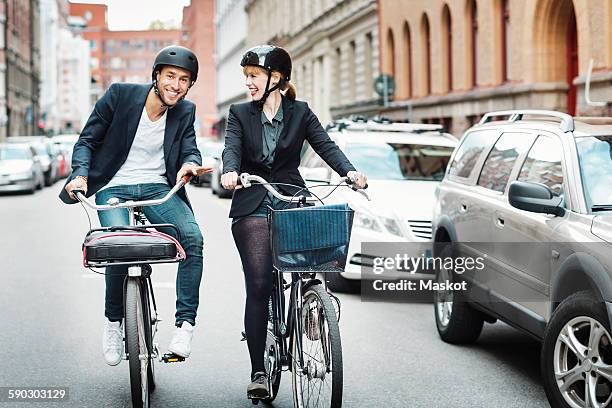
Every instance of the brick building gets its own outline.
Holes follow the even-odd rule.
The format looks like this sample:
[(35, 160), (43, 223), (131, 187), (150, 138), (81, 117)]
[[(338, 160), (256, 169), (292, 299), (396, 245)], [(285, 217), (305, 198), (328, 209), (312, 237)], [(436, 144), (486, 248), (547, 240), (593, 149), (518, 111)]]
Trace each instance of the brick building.
[(39, 0), (25, 0), (17, 2), (0, 2), (0, 29), (4, 34), (0, 40), (0, 140), (7, 136), (20, 135), (32, 135), (37, 133), (39, 113), (40, 59)]
[(584, 82), (590, 59), (594, 60), (595, 71), (592, 82), (591, 99), (610, 99), (612, 72), (612, 0), (412, 0), (408, 2), (392, 0), (380, 0), (381, 72), (394, 76), (397, 84), (395, 99), (385, 111), (386, 116), (420, 122), (443, 122), (457, 135), (487, 111), (518, 108), (541, 108), (565, 111), (574, 114), (609, 114), (608, 107), (595, 108), (586, 104), (584, 96)]
[(216, 72), (213, 58), (215, 43), (214, 15), (215, 11), (215, 0), (191, 0), (191, 5), (183, 8), (182, 37), (182, 44), (195, 52), (199, 62), (199, 74), (198, 79), (188, 94), (188, 98), (196, 104), (196, 128), (201, 136), (212, 136), (213, 125), (217, 118), (216, 97)]
[(152, 30), (130, 31), (109, 31), (107, 23), (107, 6), (103, 5), (79, 3), (70, 3), (70, 16), (83, 18), (82, 36), (90, 42), (91, 70), (91, 95), (93, 100), (97, 100), (110, 85), (115, 82), (123, 82), (146, 83), (151, 81), (151, 68), (156, 55), (159, 50), (167, 45), (180, 44), (181, 40), (181, 30)]

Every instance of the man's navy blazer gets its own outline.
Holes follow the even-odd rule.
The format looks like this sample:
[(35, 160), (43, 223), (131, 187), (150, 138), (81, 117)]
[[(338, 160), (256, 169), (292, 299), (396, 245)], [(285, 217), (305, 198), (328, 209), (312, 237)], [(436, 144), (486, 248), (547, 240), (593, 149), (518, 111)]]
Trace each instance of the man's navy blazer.
[[(121, 84), (117, 83), (110, 86), (106, 93), (98, 100), (74, 147), (72, 159), (72, 173), (65, 184), (77, 176), (88, 176), (88, 187), (87, 196), (93, 195), (111, 180), (126, 160), (134, 139), (145, 103), (152, 84)], [(167, 111), (165, 132), (163, 146), (166, 171), (165, 175), (170, 186), (175, 186), (178, 171), (184, 163), (191, 162), (201, 165), (201, 156), (197, 147), (194, 127), (195, 113), (195, 105), (187, 100), (183, 100)], [(59, 198), (66, 203), (72, 204), (78, 202), (71, 199), (63, 187)], [(185, 191), (181, 189), (177, 194), (189, 204)]]
[[(261, 112), (253, 102), (234, 104), (230, 107), (226, 129), (225, 146), (222, 156), (224, 173), (234, 171), (238, 173), (245, 172), (260, 176), (270, 182), (291, 184), (304, 187), (305, 183), (298, 170), (300, 163), (300, 155), (304, 141), (308, 141), (312, 147), (332, 169), (342, 176), (355, 169), (340, 149), (330, 138), (306, 102), (291, 100), (283, 95), (282, 99), (283, 115), (283, 128), (278, 140), (272, 168), (268, 169), (263, 160), (263, 150)], [(266, 194), (264, 187), (255, 183), (251, 188), (234, 190), (229, 217), (233, 218), (251, 214), (260, 204)], [(285, 186), (279, 186), (279, 190), (292, 195), (301, 189)]]

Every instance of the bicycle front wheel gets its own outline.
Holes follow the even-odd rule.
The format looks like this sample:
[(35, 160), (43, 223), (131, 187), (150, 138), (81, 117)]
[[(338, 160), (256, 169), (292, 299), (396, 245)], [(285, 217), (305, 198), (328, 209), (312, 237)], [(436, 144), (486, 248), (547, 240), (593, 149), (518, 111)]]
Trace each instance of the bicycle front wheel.
[(297, 317), (298, 321), (294, 325), (294, 334), (292, 344), (292, 377), (295, 407), (300, 408), (323, 407), (337, 408), (342, 406), (343, 376), (342, 349), (337, 317), (331, 298), (321, 284), (309, 286), (302, 298), (302, 308)]
[(152, 367), (150, 367), (151, 359), (147, 339), (150, 339), (150, 333), (151, 329), (150, 324), (145, 324), (145, 320), (150, 321), (145, 317), (149, 314), (148, 305), (143, 300), (148, 300), (147, 293), (146, 283), (138, 279), (128, 278), (126, 286), (125, 303), (125, 324), (127, 348), (129, 364), (132, 404), (134, 408), (148, 408), (149, 406), (152, 378)]

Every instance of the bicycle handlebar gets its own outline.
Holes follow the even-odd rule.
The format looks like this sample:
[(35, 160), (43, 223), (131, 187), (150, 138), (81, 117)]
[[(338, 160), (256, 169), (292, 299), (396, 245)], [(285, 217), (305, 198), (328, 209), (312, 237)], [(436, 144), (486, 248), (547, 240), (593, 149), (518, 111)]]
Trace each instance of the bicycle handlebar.
[[(264, 186), (264, 188), (270, 192), (276, 198), (286, 202), (292, 202), (315, 203), (317, 202), (330, 196), (333, 190), (323, 197), (317, 197), (313, 196), (307, 197), (303, 195), (291, 196), (283, 195), (262, 177), (255, 175), (251, 175), (247, 173), (241, 173), (238, 179), (238, 184), (242, 185), (245, 188), (251, 187), (251, 182), (256, 182)], [(350, 187), (354, 182), (348, 177), (343, 177), (341, 182)], [(362, 190), (353, 188), (353, 190), (361, 194), (369, 201), (370, 199), (368, 195)]]
[(149, 206), (162, 204), (169, 200), (174, 195), (188, 182), (190, 177), (186, 176), (185, 175), (163, 198), (154, 200), (134, 201), (118, 202), (114, 204), (99, 205), (94, 203), (84, 195), (82, 190), (72, 190), (73, 193), (79, 201), (94, 210), (107, 210), (121, 208), (128, 208)]

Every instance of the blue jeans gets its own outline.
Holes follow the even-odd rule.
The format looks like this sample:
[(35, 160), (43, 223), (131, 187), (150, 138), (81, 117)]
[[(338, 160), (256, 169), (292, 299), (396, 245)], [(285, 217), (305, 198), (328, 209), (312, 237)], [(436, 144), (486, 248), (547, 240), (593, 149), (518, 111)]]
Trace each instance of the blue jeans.
[[(176, 226), (180, 232), (178, 237), (173, 229), (161, 230), (177, 238), (186, 252), (186, 259), (179, 264), (176, 280), (176, 312), (175, 317), (177, 326), (185, 320), (194, 326), (199, 302), (199, 288), (202, 276), (203, 264), (203, 237), (192, 211), (186, 203), (175, 194), (171, 199), (164, 203), (156, 206), (143, 207), (144, 214), (152, 224), (170, 223)], [(109, 199), (115, 197), (122, 202), (130, 200), (136, 201), (158, 199), (163, 197), (170, 189), (169, 185), (159, 184), (140, 184), (111, 187), (96, 193), (96, 204), (106, 204)], [(123, 304), (123, 286), (124, 278), (127, 273), (127, 266), (115, 266), (106, 268), (106, 283), (105, 316), (111, 320), (120, 320), (124, 317)], [(128, 209), (115, 209), (97, 212), (102, 226), (129, 225)]]

